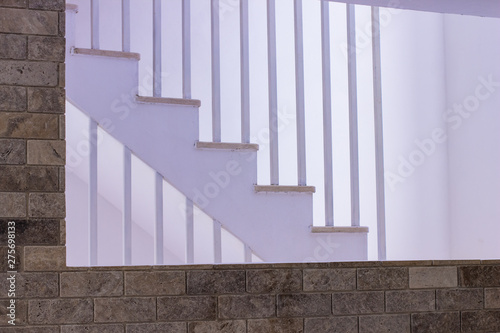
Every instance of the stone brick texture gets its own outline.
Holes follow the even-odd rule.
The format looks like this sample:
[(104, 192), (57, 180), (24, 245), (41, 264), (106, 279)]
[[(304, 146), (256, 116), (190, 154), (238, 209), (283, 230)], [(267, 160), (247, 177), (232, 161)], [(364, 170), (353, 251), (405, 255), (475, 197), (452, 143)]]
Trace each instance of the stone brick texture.
[[(64, 61), (64, 0), (0, 0), (0, 298), (0, 332), (43, 333), (145, 333), (156, 332), (189, 333), (320, 333), (327, 332), (352, 333), (383, 332), (410, 333), (500, 332), (500, 261), (435, 261), (267, 264), (133, 267), (70, 267), (66, 266), (64, 176), (65, 154), (64, 129), (65, 68)], [(16, 327), (7, 322), (7, 278), (9, 270), (16, 270)], [(16, 224), (16, 262), (13, 268), (7, 265), (8, 224), (11, 220)]]
[[(445, 267), (438, 262), (424, 261), (411, 263), (383, 262), (267, 264), (116, 267), (66, 267), (63, 246), (27, 245), (23, 254), (24, 268), (17, 274), (18, 312), (15, 331), (38, 332), (179, 332), (190, 333), (233, 332), (238, 333), (257, 332), (312, 333), (335, 332), (343, 333), (390, 332), (415, 333), (500, 332), (500, 261), (449, 261)], [(53, 219), (47, 228), (38, 220), (31, 225), (25, 220), (15, 220), (25, 228), (21, 236), (27, 244), (39, 244), (35, 234), (52, 235), (52, 242), (56, 241), (57, 219)], [(489, 272), (488, 278), (474, 282), (462, 276), (484, 271)], [(7, 272), (0, 274), (0, 289), (7, 289)], [(5, 314), (8, 298), (0, 296), (0, 314)], [(0, 332), (10, 332), (12, 328), (4, 319), (0, 323)], [(393, 278), (384, 287), (379, 276), (373, 272)], [(456, 279), (445, 278), (445, 282), (436, 281), (436, 276), (455, 275)], [(401, 276), (406, 276), (406, 283), (399, 281)], [(409, 281), (421, 281), (412, 286)], [(335, 280), (332, 271), (339, 275)], [(31, 232), (30, 226), (39, 232)], [(324, 275), (323, 282), (318, 279)]]
[[(66, 267), (65, 254), (65, 185), (64, 174), (65, 156), (64, 125), (65, 101), (64, 73), (65, 51), (65, 0), (0, 0), (0, 251), (1, 285), (0, 303), (7, 301), (5, 271), (18, 270), (16, 297), (21, 300), (19, 311), (19, 326), (27, 325), (25, 332), (45, 332), (60, 331), (57, 325), (45, 325), (49, 322), (63, 324), (71, 313), (93, 322), (93, 300), (59, 300), (61, 285), (57, 271)], [(8, 222), (15, 222), (16, 262), (13, 268), (7, 265)], [(1, 326), (0, 332), (15, 331), (7, 326)], [(1, 325), (6, 324), (3, 313), (6, 309), (2, 307)], [(32, 272), (25, 274), (26, 268)]]

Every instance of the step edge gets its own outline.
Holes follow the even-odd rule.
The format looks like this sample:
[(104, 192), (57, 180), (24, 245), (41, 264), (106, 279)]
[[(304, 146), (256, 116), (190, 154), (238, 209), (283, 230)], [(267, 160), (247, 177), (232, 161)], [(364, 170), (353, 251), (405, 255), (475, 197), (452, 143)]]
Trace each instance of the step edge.
[(83, 48), (78, 48), (74, 47), (70, 50), (72, 54), (97, 56), (105, 57), (118, 58), (130, 59), (140, 61), (140, 53), (106, 50), (93, 49)]
[(255, 151), (259, 150), (259, 145), (251, 143), (241, 143), (219, 142), (212, 142), (196, 141), (195, 146), (198, 149), (204, 149), (223, 150), (227, 150), (250, 151)]
[(316, 192), (315, 186), (307, 186), (287, 185), (254, 185), (254, 188), (255, 192), (263, 192), (286, 193), (291, 192), (298, 193), (315, 193), (315, 190)]
[(67, 11), (72, 11), (76, 13), (78, 13), (79, 8), (77, 4), (75, 4), (67, 3), (65, 9)]
[(166, 104), (183, 105), (199, 107), (201, 106), (201, 101), (196, 99), (171, 98), (160, 97), (144, 96), (138, 96), (140, 95), (136, 96), (136, 100), (138, 103), (159, 104)]
[(311, 232), (312, 233), (368, 233), (369, 231), (369, 227), (363, 226), (310, 226)]

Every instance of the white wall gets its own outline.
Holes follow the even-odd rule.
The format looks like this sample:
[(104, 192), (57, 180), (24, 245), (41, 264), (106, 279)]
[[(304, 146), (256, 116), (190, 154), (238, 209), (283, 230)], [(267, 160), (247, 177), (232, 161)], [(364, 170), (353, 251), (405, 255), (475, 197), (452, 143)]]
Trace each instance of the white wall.
[[(446, 57), (447, 107), (445, 117), (448, 129), (449, 187), (450, 222), (451, 226), (451, 257), (456, 258), (500, 258), (500, 204), (500, 42), (500, 19), (481, 18), (455, 15), (447, 15), (445, 19)], [(484, 81), (495, 82), (484, 85)]]
[[(500, 80), (499, 57), (499, 20), (388, 9), (381, 9), (383, 24), (381, 31), (386, 180), (388, 259), (437, 259), (500, 256), (494, 236), (499, 230), (500, 209), (496, 203), (500, 197), (500, 178), (498, 174), (500, 159), (498, 110), (500, 103), (498, 92), (485, 100), (471, 117), (464, 119), (459, 129), (455, 130), (451, 115), (442, 116), (455, 103), (460, 103), (471, 94), (479, 83), (477, 77), (491, 74)], [(347, 113), (346, 58), (342, 48), (345, 41), (345, 5), (333, 3), (331, 7), (332, 83), (334, 150), (335, 224), (348, 226), (350, 217)], [(323, 207), (322, 126), (319, 5), (318, 0), (304, 0), (307, 149), (308, 159), (308, 183), (317, 187), (315, 198), (314, 223), (321, 225), (324, 219)], [(376, 259), (376, 229), (374, 197), (373, 128), (371, 80), (371, 45), (366, 31), (369, 20), (369, 7), (357, 6), (359, 113), (361, 200), (361, 224), (369, 226), (369, 259)], [(295, 143), (295, 121), (294, 78), (291, 2), (277, 0), (279, 49), (278, 54), (279, 110), (283, 116), (280, 137), (281, 184), (296, 183), (295, 147), (286, 143)], [(267, 72), (265, 1), (250, 1), (252, 141), (260, 144), (258, 183), (268, 183), (267, 104)], [(224, 91), (222, 107), (224, 141), (239, 141), (239, 80), (238, 9), (234, 2), (221, 0), (222, 84)], [(209, 0), (192, 0), (193, 97), (203, 100), (200, 112), (200, 136), (202, 140), (210, 140), (211, 121), (210, 73)], [(164, 2), (164, 50), (164, 96), (180, 97), (180, 55), (179, 2)], [(141, 53), (141, 88), (150, 89), (151, 49), (151, 7), (149, 1), (132, 0), (133, 23), (132, 50)], [(119, 1), (101, 1), (102, 48), (119, 50)], [(81, 8), (77, 18), (86, 28), (77, 35), (77, 45), (89, 47), (88, 0), (74, 0)]]

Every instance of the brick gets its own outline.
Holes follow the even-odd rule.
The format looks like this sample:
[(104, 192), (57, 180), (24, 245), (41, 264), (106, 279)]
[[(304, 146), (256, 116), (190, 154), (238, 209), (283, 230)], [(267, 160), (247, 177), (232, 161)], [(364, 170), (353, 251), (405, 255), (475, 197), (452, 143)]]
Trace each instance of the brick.
[(109, 296), (119, 296), (123, 295), (123, 276), (122, 272), (65, 272), (60, 274), (61, 284), (61, 297)]
[(65, 245), (66, 243), (66, 222), (63, 218), (61, 221), (60, 219), (60, 245)]
[(59, 333), (59, 327), (55, 326), (39, 326), (37, 327), (33, 326), (29, 326), (29, 327), (3, 328), (2, 329), (2, 333)]
[(185, 290), (185, 273), (181, 271), (169, 271), (167, 272), (125, 272), (125, 295), (132, 295), (177, 295), (184, 294)]
[(57, 139), (59, 132), (57, 115), (41, 114), (17, 113), (0, 113), (0, 137), (15, 138), (21, 138), (25, 139), (29, 138), (38, 139)]
[(246, 333), (246, 324), (245, 320), (235, 320), (233, 321), (221, 321), (199, 322), (190, 322), (188, 328), (188, 333)]
[(482, 309), (484, 304), (483, 299), (483, 290), (481, 287), (476, 289), (441, 289), (436, 291), (436, 306), (437, 310), (455, 310), (478, 309)]
[(405, 312), (428, 311), (435, 311), (435, 292), (432, 290), (421, 290), (417, 291), (386, 291), (386, 312)]
[(358, 321), (357, 317), (336, 317), (332, 318), (305, 318), (304, 331), (306, 333), (322, 333), (326, 332), (333, 333), (358, 333)]
[(389, 267), (391, 268), (359, 268), (357, 274), (357, 288), (361, 290), (376, 290), (385, 289), (389, 290), (396, 289), (403, 289), (408, 288), (408, 272), (407, 268)]
[(272, 318), (270, 319), (258, 319), (248, 320), (248, 325), (247, 332), (250, 333), (303, 333), (303, 319), (295, 318)]
[(55, 167), (8, 166), (4, 166), (0, 165), (0, 191), (11, 192), (40, 191), (58, 191), (59, 187), (59, 170)]
[(359, 333), (385, 333), (389, 332), (400, 333), (411, 333), (410, 318), (410, 314), (402, 314), (400, 315), (382, 315), (360, 316), (359, 319)]
[(59, 191), (61, 192), (65, 192), (65, 180), (66, 176), (65, 173), (65, 169), (64, 167), (60, 167), (59, 170)]
[(65, 90), (61, 88), (57, 87), (58, 88), (28, 88), (28, 112), (65, 113)]
[(411, 321), (412, 329), (412, 333), (453, 333), (460, 332), (460, 314), (457, 312), (449, 312), (445, 313), (432, 313), (412, 314)]
[(64, 88), (66, 84), (65, 77), (66, 79), (66, 70), (65, 63), (59, 63), (59, 69), (58, 86), (62, 88)]
[(65, 218), (65, 197), (64, 193), (29, 193), (29, 217), (36, 217), (61, 218)]
[(94, 300), (95, 322), (148, 322), (155, 321), (156, 317), (156, 303), (153, 297), (142, 298), (134, 297), (128, 298), (98, 298)]
[(23, 193), (16, 193), (0, 192), (0, 216), (13, 218), (24, 217), (26, 216), (26, 195)]
[(34, 9), (39, 9), (50, 10), (61, 11), (65, 10), (65, 0), (29, 0), (29, 8)]
[[(5, 272), (5, 271), (14, 270), (18, 272), (20, 272), (24, 271), (24, 264), (23, 266), (24, 260), (23, 256), (24, 252), (24, 248), (22, 247), (18, 247), (14, 250), (16, 250), (15, 254), (15, 258), (14, 269), (13, 269), (7, 265), (11, 263), (9, 263), (8, 260), (0, 260), (0, 271)], [(0, 246), (0, 254), (1, 258), (7, 258), (8, 256), (8, 252), (9, 248), (6, 246)]]
[(26, 37), (24, 36), (18, 35), (4, 34), (0, 34), (0, 59), (13, 59), (17, 60), (26, 59), (27, 55), (26, 48), (27, 50), (26, 44), (27, 46)]
[(0, 139), (0, 165), (4, 164), (6, 165), (10, 164), (11, 165), (18, 165), (26, 163), (26, 144), (24, 140), (16, 139)]
[(99, 333), (103, 332), (110, 333), (124, 333), (124, 329), (123, 325), (119, 324), (102, 324), (100, 325), (69, 325), (61, 326), (61, 333)]
[(0, 86), (0, 110), (5, 111), (22, 111), (26, 110), (27, 106), (27, 95), (25, 87), (5, 86)]
[(458, 286), (457, 267), (448, 267), (445, 266), (441, 267), (409, 267), (409, 280), (410, 288), (449, 288)]
[(56, 63), (48, 62), (35, 62), (8, 60), (0, 60), (0, 84), (5, 85), (30, 86), (56, 86), (58, 83), (58, 71), (57, 73), (58, 66)]
[(30, 324), (79, 324), (90, 323), (93, 319), (93, 307), (91, 299), (58, 299), (48, 300), (30, 300), (28, 304), (28, 316)]
[(26, 246), (24, 249), (24, 269), (27, 271), (53, 271), (64, 270), (66, 267), (66, 251), (65, 247), (59, 246)]
[(500, 330), (500, 310), (486, 310), (482, 311), (461, 311), (462, 329), (463, 332), (468, 332), (487, 331)]
[(325, 291), (348, 290), (352, 290), (356, 288), (356, 269), (304, 269), (304, 291)]
[(62, 37), (28, 36), (28, 59), (32, 60), (64, 62), (65, 56), (65, 39)]
[(215, 297), (211, 296), (167, 296), (165, 297), (158, 297), (158, 311), (157, 315), (159, 320), (177, 321), (196, 320), (216, 320), (216, 306), (217, 302)]
[(66, 12), (59, 12), (59, 36), (63, 37), (66, 36)]
[[(28, 304), (26, 300), (22, 300), (16, 299), (15, 304), (15, 322), (14, 320), (15, 325), (26, 325), (28, 322), (27, 318), (28, 312)], [(11, 306), (10, 299), (0, 299), (0, 332), (4, 332), (5, 328), (1, 326), (11, 326), (8, 321), (12, 319), (7, 316), (11, 311), (6, 307)], [(2, 288), (2, 294), (5, 289)]]
[(59, 118), (59, 138), (64, 140), (66, 136), (65, 133), (66, 122), (65, 121), (65, 115), (60, 115)]
[(247, 271), (247, 291), (251, 293), (282, 293), (299, 292), (302, 288), (302, 274), (301, 270), (287, 269), (266, 269), (264, 270), (251, 270)]
[[(16, 299), (21, 298), (50, 298), (58, 296), (58, 277), (57, 273), (19, 273), (15, 274), (16, 288), (15, 292), (16, 296)], [(8, 290), (9, 284), (7, 278), (11, 275), (7, 273), (2, 273), (0, 276), (0, 290)]]
[(176, 323), (172, 323), (138, 324), (126, 324), (126, 333), (161, 333), (165, 332), (172, 333), (183, 333), (187, 332), (186, 327), (186, 323), (181, 323), (177, 322)]
[(27, 6), (28, 0), (2, 0), (2, 1), (0, 4), (1, 7), (19, 7), (24, 8)]
[(50, 219), (44, 220), (34, 219), (36, 220), (12, 220), (0, 219), (0, 243), (7, 244), (7, 232), (8, 222), (13, 221), (15, 225), (16, 245), (57, 245), (59, 242), (59, 220)]
[(331, 294), (286, 294), (284, 295), (278, 295), (277, 313), (278, 317), (311, 316), (324, 316), (332, 314)]
[(465, 266), (458, 268), (459, 272), (459, 278), (460, 286), (465, 287), (500, 287), (500, 266)]
[(218, 300), (219, 318), (226, 319), (251, 318), (266, 318), (276, 316), (276, 298), (272, 295), (235, 295), (233, 296), (220, 296)]
[(500, 308), (500, 288), (485, 288), (484, 290), (485, 304), (485, 308)]
[(65, 141), (61, 140), (29, 140), (27, 143), (27, 160), (28, 164), (37, 165), (65, 165), (66, 146)]
[(333, 315), (359, 314), (382, 313), (384, 312), (384, 306), (385, 300), (383, 291), (375, 291), (373, 292), (355, 292), (337, 293), (333, 293), (332, 297), (333, 311)]
[(4, 8), (0, 12), (0, 32), (36, 35), (57, 35), (58, 31), (58, 13), (56, 12), (31, 10), (25, 9)]
[(245, 271), (241, 270), (229, 271), (189, 271), (187, 274), (187, 294), (220, 294), (245, 293)]

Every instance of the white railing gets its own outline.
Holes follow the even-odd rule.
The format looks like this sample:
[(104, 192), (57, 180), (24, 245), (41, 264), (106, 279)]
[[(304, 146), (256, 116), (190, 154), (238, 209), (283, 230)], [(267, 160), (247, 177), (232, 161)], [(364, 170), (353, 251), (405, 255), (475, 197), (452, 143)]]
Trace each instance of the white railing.
[[(320, 10), (321, 28), (318, 32), (321, 37), (323, 126), (324, 212), (324, 221), (320, 225), (331, 226), (339, 225), (334, 220), (334, 205), (332, 121), (332, 90), (330, 1), (321, 1)], [(350, 191), (350, 226), (360, 226), (360, 200), (358, 136), (358, 101), (355, 8), (354, 4), (346, 4), (347, 32), (347, 65), (348, 71), (347, 84), (348, 88)], [(295, 185), (302, 186), (308, 185), (307, 179), (306, 138), (306, 121), (307, 113), (305, 99), (306, 81), (304, 77), (304, 24), (310, 23), (303, 20), (303, 0), (294, 0), (293, 4), (295, 73), (296, 141), (295, 145), (297, 176)], [(267, 9), (265, 15), (267, 26), (267, 65), (269, 141), (269, 185), (280, 185), (280, 151), (278, 121), (278, 78), (276, 20), (277, 16), (275, 0), (266, 0)], [(152, 0), (153, 42), (152, 58), (153, 68), (153, 96), (191, 98), (191, 63), (192, 59), (191, 44), (191, 0), (182, 0), (181, 14), (182, 50), (182, 96), (162, 96), (162, 49), (162, 17), (161, 0)], [(379, 259), (385, 259), (385, 223), (383, 146), (380, 61), (380, 49), (379, 32), (371, 35), (373, 50), (373, 81), (375, 132), (376, 195)], [(221, 30), (220, 11), (222, 0), (210, 0), (210, 34), (211, 112), (212, 142), (222, 142), (222, 122), (221, 105), (224, 94), (221, 84)], [(239, 28), (241, 129), (241, 143), (249, 143), (251, 136), (251, 115), (258, 111), (251, 108), (250, 75), (250, 33), (248, 0), (240, 0), (238, 5), (239, 9)], [(131, 17), (130, 0), (122, 0), (122, 51), (129, 52), (131, 48)], [(90, 0), (92, 5), (91, 26), (91, 48), (99, 48), (99, 0)], [(371, 22), (374, 32), (378, 31), (379, 21), (378, 8), (373, 6)]]
[[(70, 103), (68, 103), (68, 122), (74, 122), (67, 125), (75, 129), (75, 117), (74, 113), (78, 113), (78, 117), (87, 119), (89, 125), (87, 129), (83, 128), (81, 133), (68, 132), (68, 141), (69, 149), (80, 152), (80, 158), (88, 163), (88, 187), (87, 191), (89, 202), (88, 212), (89, 216), (88, 261), (89, 266), (96, 266), (101, 264), (98, 259), (99, 249), (98, 229), (100, 224), (110, 222), (99, 218), (98, 207), (99, 197), (105, 195), (99, 192), (99, 173), (104, 171), (99, 169), (99, 164), (120, 164), (121, 162), (112, 160), (104, 154), (99, 154), (100, 146), (105, 142), (111, 140), (112, 136), (99, 126), (95, 120), (90, 118)], [(222, 252), (241, 252), (241, 262), (262, 261), (259, 257), (255, 255), (249, 245), (240, 240), (225, 229), (220, 222), (210, 217), (195, 205), (192, 200), (184, 196), (185, 205), (179, 204), (178, 209), (185, 210), (181, 215), (185, 220), (176, 223), (185, 223), (185, 230), (186, 234), (184, 263), (200, 263), (195, 257), (195, 248), (197, 243), (213, 244), (213, 257), (211, 262), (216, 263), (228, 262)], [(132, 159), (140, 160), (128, 147), (119, 144), (123, 152), (123, 194), (121, 207), (114, 207), (121, 212), (122, 220), (122, 225), (116, 233), (122, 233), (122, 263), (117, 262), (113, 264), (133, 265), (138, 263), (132, 261), (134, 248), (132, 240), (133, 236), (133, 223), (140, 225), (141, 221), (134, 221), (132, 217), (133, 197), (133, 166)], [(164, 200), (164, 186), (173, 187), (158, 172), (154, 171), (154, 186), (148, 189), (154, 196), (154, 226), (152, 230), (154, 264), (160, 265), (172, 263), (164, 260), (164, 250), (173, 246), (164, 241), (164, 207), (168, 200)], [(213, 231), (212, 235), (204, 234), (202, 239), (195, 239), (195, 223), (198, 219), (199, 224), (209, 220), (213, 225), (208, 229)], [(71, 163), (67, 165), (68, 172), (75, 173), (77, 165)], [(69, 201), (68, 210), (75, 211), (73, 205), (81, 205), (81, 202)], [(77, 147), (88, 146), (88, 158), (85, 152)], [(117, 198), (104, 198), (109, 201), (118, 202)], [(83, 135), (83, 139), (76, 138), (75, 134)], [(144, 194), (135, 194), (136, 198)], [(105, 159), (98, 163), (99, 158)], [(114, 184), (115, 188), (122, 185)], [(83, 261), (79, 265), (86, 265)]]

